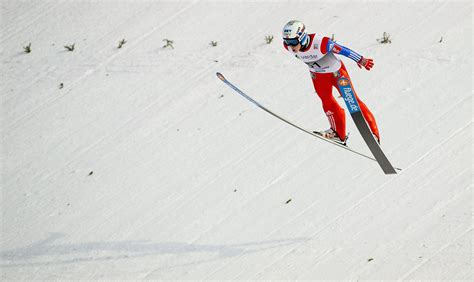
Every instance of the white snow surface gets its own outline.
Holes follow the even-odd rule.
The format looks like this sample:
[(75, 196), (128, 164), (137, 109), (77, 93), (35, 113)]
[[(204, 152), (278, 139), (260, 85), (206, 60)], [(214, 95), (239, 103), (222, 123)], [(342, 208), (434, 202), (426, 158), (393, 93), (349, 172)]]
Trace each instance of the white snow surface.
[[(58, 1), (25, 1), (1, 0), (1, 263), (1, 280), (134, 279), (206, 280), (241, 279), (403, 279), (473, 279), (472, 116), (472, 2), (431, 1), (407, 2), (311, 2), (262, 2)], [(397, 175), (385, 176), (377, 164), (296, 130), (251, 104), (216, 78), (218, 71), (262, 104), (307, 129), (327, 129), (328, 123), (312, 85), (307, 67), (283, 49), (280, 37), (283, 24), (292, 19), (301, 19), (310, 31), (329, 36), (376, 62), (372, 71), (360, 70), (354, 62), (343, 57), (357, 92), (376, 117), (382, 137), (382, 147), (393, 164), (404, 169)], [(348, 114), (349, 146), (370, 154)], [(390, 33), (391, 45), (377, 42), (384, 32)], [(173, 48), (163, 48), (165, 39), (174, 40)], [(69, 53), (63, 46), (75, 43), (75, 50)], [(27, 55), (22, 48), (30, 43), (32, 51)], [(120, 50), (116, 47), (121, 38), (127, 41)], [(267, 35), (275, 36), (269, 45), (264, 41)]]

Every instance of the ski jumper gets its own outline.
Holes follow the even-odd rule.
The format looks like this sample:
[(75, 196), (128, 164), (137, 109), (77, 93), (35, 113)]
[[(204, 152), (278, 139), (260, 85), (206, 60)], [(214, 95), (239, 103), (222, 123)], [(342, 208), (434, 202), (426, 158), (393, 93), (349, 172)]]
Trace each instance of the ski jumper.
[[(351, 84), (353, 90), (354, 88), (352, 82), (346, 69), (343, 63), (335, 54), (339, 54), (347, 57), (359, 63), (362, 56), (347, 48), (332, 41), (327, 37), (318, 36), (314, 34), (309, 34), (309, 44), (298, 52), (294, 53), (289, 46), (284, 43), (284, 47), (309, 66), (314, 88), (321, 100), (323, 109), (329, 121), (331, 127), (338, 135), (341, 140), (344, 140), (346, 136), (346, 129), (344, 109), (341, 107), (332, 94), (332, 86), (339, 90), (337, 83), (338, 78), (345, 77)], [(373, 115), (364, 103), (362, 102), (354, 91), (355, 96), (360, 107), (361, 111), (373, 134), (380, 140), (379, 134), (375, 119)]]

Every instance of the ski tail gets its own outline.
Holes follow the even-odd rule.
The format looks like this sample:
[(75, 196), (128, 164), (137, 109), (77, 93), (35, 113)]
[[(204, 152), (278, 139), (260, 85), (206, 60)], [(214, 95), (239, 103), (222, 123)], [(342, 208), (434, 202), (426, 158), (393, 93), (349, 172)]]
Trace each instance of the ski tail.
[(352, 118), (359, 132), (370, 150), (384, 172), (386, 174), (396, 174), (396, 168), (394, 168), (388, 159), (377, 141), (374, 137), (367, 123), (364, 118), (359, 105), (356, 98), (350, 82), (347, 78), (341, 76), (338, 80), (338, 86), (341, 93)]

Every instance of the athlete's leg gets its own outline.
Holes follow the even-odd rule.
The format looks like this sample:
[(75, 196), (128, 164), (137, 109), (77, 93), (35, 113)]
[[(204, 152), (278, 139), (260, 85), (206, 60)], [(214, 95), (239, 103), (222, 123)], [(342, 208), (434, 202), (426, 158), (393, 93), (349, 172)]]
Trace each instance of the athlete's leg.
[(338, 77), (335, 77), (333, 82), (335, 86), (339, 89), (337, 85), (337, 78), (342, 76), (343, 77), (347, 78), (351, 84), (352, 89), (354, 93), (361, 110), (362, 113), (372, 132), (379, 140), (380, 142), (380, 137), (378, 129), (375, 118), (371, 112), (365, 104), (361, 101), (356, 93), (353, 85), (349, 75), (344, 65), (342, 63), (339, 73)]
[(341, 140), (345, 140), (346, 135), (345, 116), (344, 110), (338, 103), (332, 94), (333, 80), (333, 73), (311, 73), (312, 79), (313, 84), (317, 94), (320, 98), (322, 102), (323, 109), (329, 121), (331, 127), (338, 135)]

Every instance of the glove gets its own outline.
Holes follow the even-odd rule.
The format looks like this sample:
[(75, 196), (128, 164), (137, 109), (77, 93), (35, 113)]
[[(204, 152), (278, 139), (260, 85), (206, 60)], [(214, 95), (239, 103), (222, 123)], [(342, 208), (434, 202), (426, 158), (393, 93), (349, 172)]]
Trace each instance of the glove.
[(371, 59), (367, 59), (363, 57), (357, 62), (357, 63), (359, 67), (360, 68), (364, 67), (366, 70), (370, 70), (374, 65), (373, 60)]

